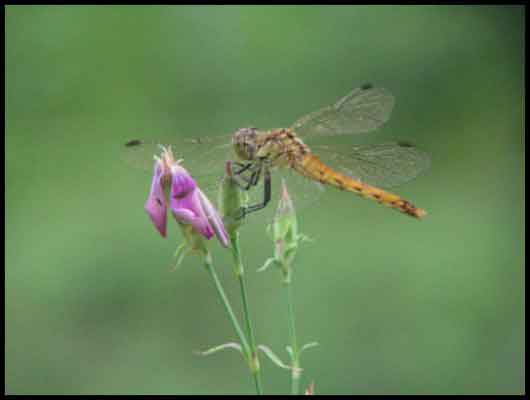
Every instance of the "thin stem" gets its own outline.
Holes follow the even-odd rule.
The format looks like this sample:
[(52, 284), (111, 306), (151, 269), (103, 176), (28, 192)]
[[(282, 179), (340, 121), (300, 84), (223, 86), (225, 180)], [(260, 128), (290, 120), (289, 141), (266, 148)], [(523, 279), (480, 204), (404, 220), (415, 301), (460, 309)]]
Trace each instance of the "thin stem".
[(296, 337), (295, 318), (293, 299), (292, 281), (290, 276), (289, 279), (285, 279), (284, 283), (286, 287), (286, 294), (288, 310), (289, 329), (291, 342), (292, 356), (292, 374), (291, 391), (292, 395), (297, 395), (299, 390), (299, 385), (301, 374), (299, 368), (299, 350)]
[(242, 346), (247, 359), (250, 355), (250, 347), (246, 338), (236, 318), (231, 306), (213, 266), (210, 254), (207, 254), (205, 258), (205, 266), (212, 278), (215, 284), (215, 286), (227, 313), (238, 336)]
[(250, 363), (251, 371), (253, 375), (257, 394), (261, 395), (263, 392), (261, 380), (261, 372), (257, 348), (250, 315), (246, 285), (244, 277), (244, 267), (242, 262), (239, 241), (239, 232), (234, 232), (230, 237), (232, 253), (234, 261), (234, 270), (239, 282), (243, 306), (244, 316), (246, 324), (246, 329), (250, 344)]

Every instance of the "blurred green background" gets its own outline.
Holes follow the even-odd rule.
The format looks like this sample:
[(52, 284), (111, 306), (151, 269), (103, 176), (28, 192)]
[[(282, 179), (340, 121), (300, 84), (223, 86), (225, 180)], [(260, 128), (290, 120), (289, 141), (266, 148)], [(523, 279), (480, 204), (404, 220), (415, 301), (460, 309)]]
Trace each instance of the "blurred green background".
[[(523, 103), (523, 7), (447, 6), (298, 7), (218, 6), (184, 7), (9, 6), (5, 9), (6, 35), (6, 190), (6, 305), (5, 376), (7, 393), (253, 394), (253, 385), (240, 356), (228, 351), (204, 359), (192, 353), (236, 338), (207, 274), (196, 257), (188, 257), (179, 270), (171, 272), (172, 253), (182, 238), (174, 223), (169, 225), (169, 239), (161, 240), (142, 209), (150, 186), (150, 175), (131, 168), (120, 159), (120, 146), (129, 138), (230, 133), (241, 126), (278, 127), (339, 98), (356, 86), (368, 81), (387, 88), (397, 97), (392, 119), (372, 137), (376, 142), (396, 137), (413, 141), (432, 155), (431, 170), (395, 191), (430, 213), (421, 222), (348, 194), (332, 191), (318, 206), (300, 215), (300, 229), (316, 241), (301, 248), (296, 262), (295, 297), (300, 342), (319, 340), (320, 347), (307, 351), (302, 358), (304, 388), (314, 379), (317, 394), (524, 393)], [(269, 345), (285, 360), (288, 335), (284, 298), (278, 271), (254, 272), (273, 251), (263, 225), (249, 223), (241, 233), (257, 341)], [(212, 242), (216, 265), (237, 313), (241, 310), (237, 283), (232, 275), (230, 254)], [(288, 392), (290, 375), (262, 358), (265, 392), (275, 394)]]

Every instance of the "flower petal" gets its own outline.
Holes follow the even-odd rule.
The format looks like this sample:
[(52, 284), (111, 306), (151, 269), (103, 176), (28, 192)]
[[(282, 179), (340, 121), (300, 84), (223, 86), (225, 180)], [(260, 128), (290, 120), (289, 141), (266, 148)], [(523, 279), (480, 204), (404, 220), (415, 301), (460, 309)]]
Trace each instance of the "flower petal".
[(177, 164), (175, 164), (170, 167), (171, 173), (171, 198), (183, 198), (190, 192), (191, 192), (198, 187), (196, 183), (186, 169)]
[[(208, 240), (212, 238), (214, 234), (213, 230), (205, 217), (198, 216), (193, 210), (186, 207), (181, 202), (194, 203), (186, 198), (186, 199), (172, 200), (170, 207), (175, 218), (180, 223), (192, 225), (194, 229)], [(188, 197), (193, 197), (193, 194)]]
[(170, 148), (163, 148), (161, 156), (156, 161), (150, 194), (144, 207), (161, 236), (166, 237), (167, 209), (167, 201), (165, 197), (164, 187), (171, 181), (169, 206), (176, 221), (183, 225), (187, 226), (190, 236), (196, 233), (209, 240), (216, 235), (223, 246), (228, 247), (228, 237), (221, 218), (211, 203), (198, 187), (196, 183), (186, 169), (180, 165), (180, 161), (175, 161)]
[(165, 171), (162, 165), (158, 160), (155, 164), (151, 187), (149, 195), (144, 207), (150, 218), (162, 237), (166, 237), (167, 211), (167, 203), (163, 187), (163, 183)]
[(202, 206), (204, 212), (219, 241), (224, 247), (228, 247), (228, 236), (221, 218), (217, 211), (209, 200), (199, 188), (197, 189), (198, 196)]
[(192, 225), (201, 235), (208, 239), (213, 238), (214, 232), (202, 207), (199, 194), (199, 190), (194, 180), (185, 169), (179, 166), (174, 166), (171, 171), (172, 179), (170, 207), (176, 220), (179, 222)]

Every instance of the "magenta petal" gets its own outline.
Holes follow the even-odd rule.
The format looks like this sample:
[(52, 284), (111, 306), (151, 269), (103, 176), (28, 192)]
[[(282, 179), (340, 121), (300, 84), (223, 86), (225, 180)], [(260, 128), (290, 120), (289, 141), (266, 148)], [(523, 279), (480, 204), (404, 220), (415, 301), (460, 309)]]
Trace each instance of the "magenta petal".
[(205, 220), (198, 217), (191, 211), (187, 209), (183, 208), (172, 208), (173, 215), (178, 222), (191, 225), (193, 226), (195, 230), (208, 239), (212, 237), (214, 233), (209, 224)]
[[(176, 163), (169, 165), (171, 176), (171, 185), (169, 205), (175, 219), (181, 223), (191, 225), (197, 233), (210, 240), (215, 234), (224, 247), (228, 247), (228, 237), (221, 219), (214, 207), (198, 187), (196, 183), (185, 168)], [(152, 192), (156, 189), (153, 185)], [(152, 218), (156, 225), (155, 220), (152, 215)]]
[(197, 188), (197, 185), (193, 179), (185, 169), (181, 167), (177, 166), (172, 169), (171, 173), (172, 177), (171, 188), (171, 198), (183, 198), (187, 196), (192, 191)]
[(197, 195), (197, 188), (186, 194), (186, 196), (181, 198), (172, 198), (170, 201), (170, 207), (176, 220), (179, 222), (192, 225), (196, 231), (209, 240), (214, 235), (214, 231), (210, 225), (208, 220), (202, 210), (200, 202)]
[(156, 162), (149, 196), (145, 204), (144, 208), (148, 214), (156, 228), (163, 238), (166, 236), (167, 212), (167, 203), (165, 197), (163, 186), (164, 171), (159, 162)]
[(197, 188), (198, 196), (202, 206), (202, 208), (219, 241), (224, 247), (228, 247), (228, 236), (221, 218), (218, 213), (209, 200), (199, 188)]
[(207, 219), (198, 196), (198, 189), (196, 183), (186, 170), (182, 167), (172, 168), (172, 179), (170, 207), (176, 220), (183, 223), (192, 225), (196, 231), (209, 240), (215, 234)]

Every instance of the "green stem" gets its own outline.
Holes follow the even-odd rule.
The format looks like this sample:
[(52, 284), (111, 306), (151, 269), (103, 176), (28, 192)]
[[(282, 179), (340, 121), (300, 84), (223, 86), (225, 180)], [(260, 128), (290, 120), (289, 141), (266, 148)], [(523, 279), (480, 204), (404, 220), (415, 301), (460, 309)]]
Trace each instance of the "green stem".
[(292, 380), (291, 385), (291, 391), (292, 395), (297, 395), (299, 390), (299, 384), (301, 376), (299, 369), (299, 350), (296, 337), (295, 318), (293, 299), (292, 281), (290, 266), (286, 269), (289, 271), (288, 276), (284, 280), (284, 284), (286, 287), (286, 294), (288, 310), (289, 329), (290, 335), (292, 354), (292, 367), (293, 367), (291, 376)]
[(234, 261), (234, 270), (239, 282), (242, 300), (247, 333), (250, 343), (250, 359), (249, 359), (251, 371), (254, 379), (257, 394), (259, 395), (263, 394), (261, 379), (261, 373), (257, 347), (251, 321), (245, 280), (244, 277), (244, 267), (242, 262), (239, 241), (239, 232), (234, 232), (230, 237), (232, 253)]
[(207, 254), (205, 258), (205, 266), (207, 270), (210, 274), (215, 284), (217, 291), (225, 309), (230, 319), (243, 348), (244, 353), (248, 359), (251, 353), (249, 344), (239, 324), (226, 295), (214, 268), (212, 262), (211, 255)]

